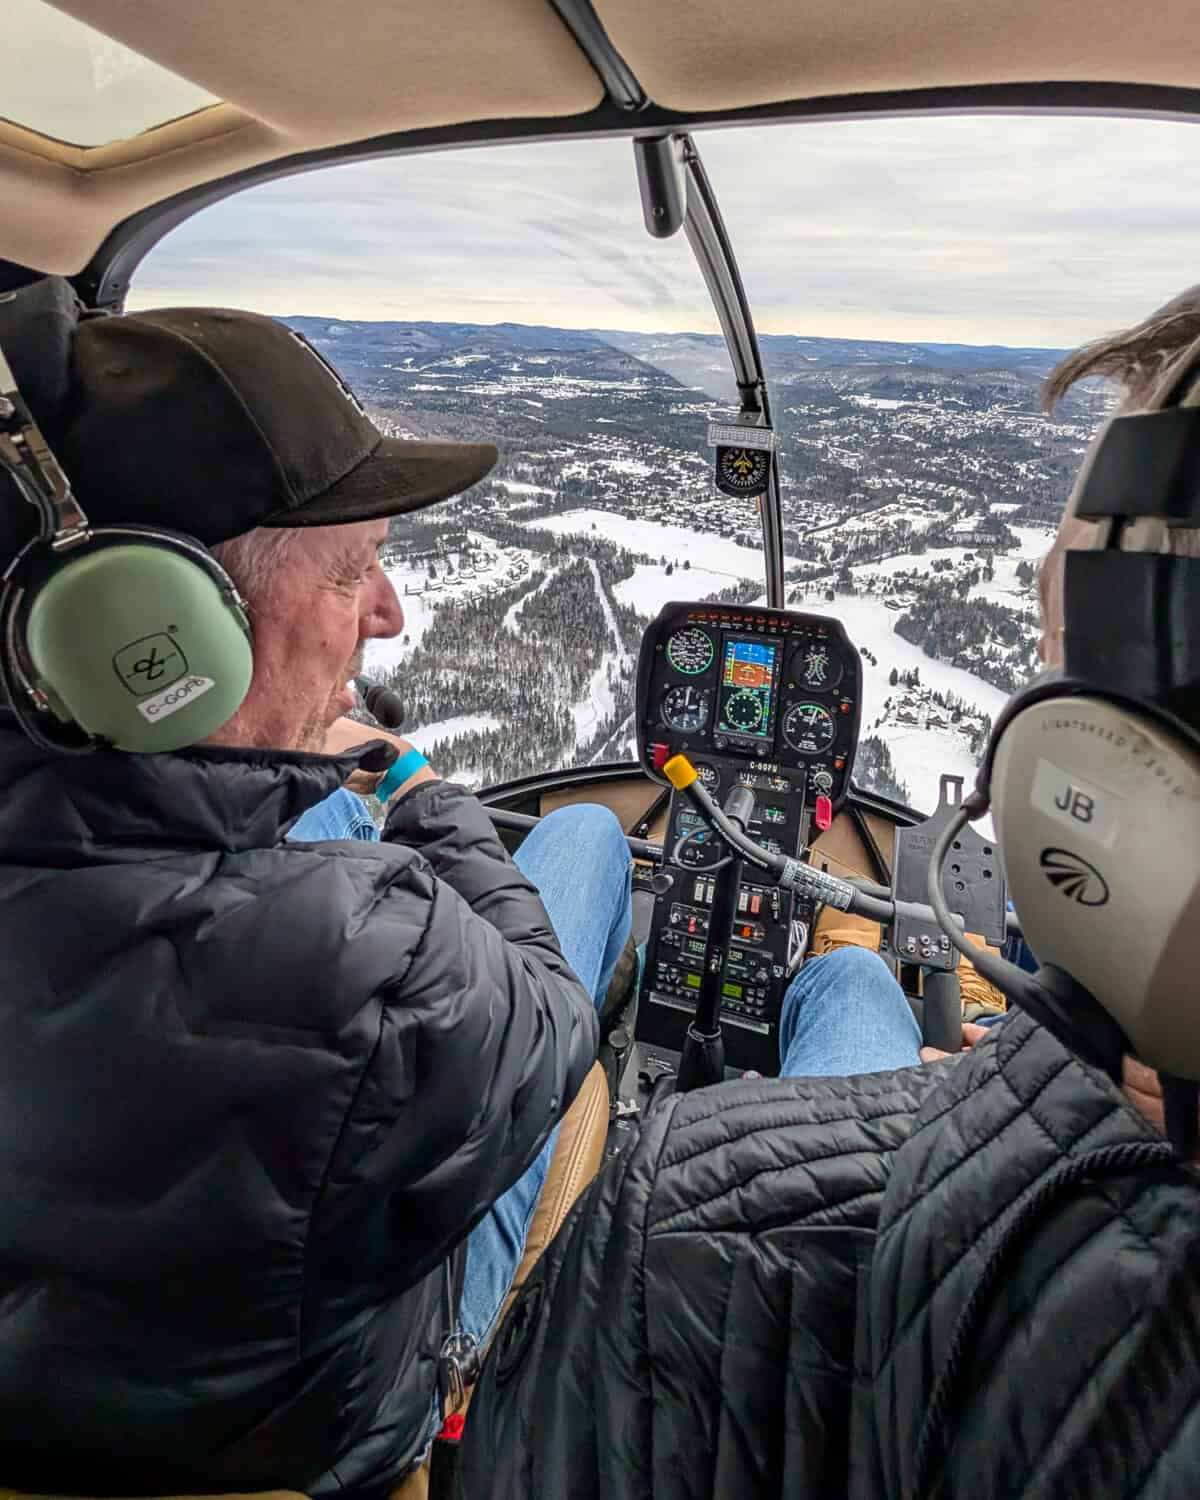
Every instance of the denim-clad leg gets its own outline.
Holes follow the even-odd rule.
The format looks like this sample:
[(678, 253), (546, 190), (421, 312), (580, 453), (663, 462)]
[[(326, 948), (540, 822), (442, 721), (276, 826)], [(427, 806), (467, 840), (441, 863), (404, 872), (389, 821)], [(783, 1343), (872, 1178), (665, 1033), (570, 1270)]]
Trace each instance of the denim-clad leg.
[[(578, 805), (557, 810), (543, 819), (520, 846), (514, 862), (538, 889), (566, 959), (598, 1005), (602, 1002), (631, 927), (631, 859), (627, 842), (613, 813), (597, 805)], [(536, 1202), (544, 1182), (558, 1133), (556, 1128), (527, 1172), (501, 1197), (469, 1237), (460, 1317), (461, 1327), (483, 1345), (490, 1334), (521, 1261)]]
[(345, 788), (340, 788), (327, 798), (305, 812), (288, 831), (287, 840), (310, 842), (344, 839), (379, 841), (380, 835), (363, 798)]
[[(566, 958), (599, 1008), (631, 928), (631, 855), (616, 816), (599, 805), (584, 804), (560, 809), (544, 818), (522, 843), (514, 862), (537, 888)], [(495, 1204), (469, 1237), (459, 1325), (482, 1345), (489, 1336), (522, 1259), (528, 1231), (558, 1135), (556, 1127), (525, 1174)], [(349, 838), (376, 839), (380, 836), (362, 800), (343, 788), (303, 815), (288, 833), (288, 839), (310, 841)], [(441, 1423), (440, 1401), (434, 1397), (429, 1442)]]
[(780, 1029), (781, 1077), (841, 1076), (903, 1068), (919, 1063), (920, 1030), (905, 995), (881, 957), (865, 948), (846, 947), (806, 962), (784, 996)]

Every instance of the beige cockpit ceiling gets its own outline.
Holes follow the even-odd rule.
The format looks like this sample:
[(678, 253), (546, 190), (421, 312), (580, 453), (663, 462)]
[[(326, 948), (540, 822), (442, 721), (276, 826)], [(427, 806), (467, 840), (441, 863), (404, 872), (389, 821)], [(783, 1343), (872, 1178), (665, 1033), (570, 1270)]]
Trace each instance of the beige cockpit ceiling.
[[(1118, 0), (854, 0), (594, 0), (287, 0), (58, 0), (14, 0), (5, 9), (5, 60), (0, 65), (0, 257), (42, 270), (77, 274), (117, 224), (161, 201), (255, 167), (382, 137), (390, 150), (430, 143), (421, 133), (478, 126), (478, 138), (584, 129), (636, 131), (676, 123), (702, 124), (732, 112), (826, 101), (830, 108), (898, 107), (929, 92), (1021, 85), (1079, 86), (1125, 85), (1143, 89), (1142, 106), (1200, 113), (1200, 30), (1191, 0), (1158, 0), (1149, 7)], [(68, 50), (76, 67), (90, 68), (98, 116), (90, 119), (67, 70)], [(603, 54), (614, 58), (641, 99), (617, 98)]]

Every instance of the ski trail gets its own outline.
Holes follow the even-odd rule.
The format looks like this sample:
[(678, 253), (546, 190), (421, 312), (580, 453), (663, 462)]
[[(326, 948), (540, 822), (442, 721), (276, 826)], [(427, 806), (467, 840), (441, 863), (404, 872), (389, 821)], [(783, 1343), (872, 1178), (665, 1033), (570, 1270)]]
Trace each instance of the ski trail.
[[(615, 744), (619, 749), (627, 735), (633, 741), (632, 729), (636, 714), (631, 712), (626, 718), (610, 735), (589, 762), (590, 765), (596, 765), (612, 758), (612, 748)], [(617, 757), (627, 759), (636, 759), (636, 749), (628, 757)]]
[(610, 604), (600, 576), (596, 560), (588, 558), (588, 564), (592, 573), (598, 598), (616, 649), (614, 660), (627, 671), (630, 658), (621, 645), (621, 638), (615, 614)]
[(586, 558), (610, 638), (610, 646), (602, 652), (600, 662), (590, 678), (584, 697), (572, 708), (575, 724), (577, 747), (593, 735), (602, 720), (613, 712), (615, 705), (614, 695), (609, 680), (610, 667), (622, 675), (630, 670), (630, 658), (620, 644), (620, 637), (616, 617), (605, 592), (595, 559)]
[(507, 611), (502, 622), (502, 629), (517, 632), (517, 615), (529, 601), (549, 585), (562, 568), (553, 568), (544, 578), (541, 583), (520, 597)]

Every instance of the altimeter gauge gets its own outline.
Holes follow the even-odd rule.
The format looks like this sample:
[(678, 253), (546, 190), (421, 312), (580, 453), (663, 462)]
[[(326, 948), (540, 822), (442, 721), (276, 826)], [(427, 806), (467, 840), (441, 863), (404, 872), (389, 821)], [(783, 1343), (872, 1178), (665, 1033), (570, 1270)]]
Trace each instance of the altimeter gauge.
[(710, 690), (701, 689), (691, 685), (680, 684), (669, 689), (664, 695), (661, 706), (661, 719), (666, 726), (681, 733), (698, 733), (706, 726), (711, 708), (712, 694)]

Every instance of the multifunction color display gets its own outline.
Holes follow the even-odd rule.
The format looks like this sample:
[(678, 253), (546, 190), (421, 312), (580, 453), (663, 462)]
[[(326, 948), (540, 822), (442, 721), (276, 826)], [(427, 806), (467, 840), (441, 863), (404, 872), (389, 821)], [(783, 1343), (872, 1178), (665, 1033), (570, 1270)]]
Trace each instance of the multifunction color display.
[(780, 646), (777, 642), (727, 637), (724, 641), (717, 728), (721, 733), (767, 740), (772, 738)]

